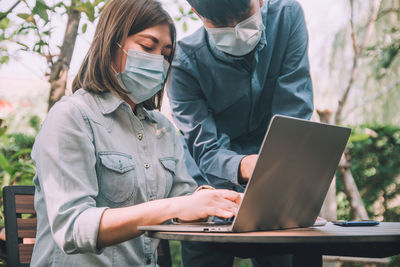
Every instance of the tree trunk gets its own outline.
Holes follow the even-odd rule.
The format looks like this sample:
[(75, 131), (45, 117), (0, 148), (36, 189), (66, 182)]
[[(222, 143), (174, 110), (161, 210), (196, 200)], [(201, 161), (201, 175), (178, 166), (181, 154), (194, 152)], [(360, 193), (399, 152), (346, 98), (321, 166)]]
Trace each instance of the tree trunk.
[[(352, 89), (358, 73), (359, 63), (360, 58), (373, 32), (378, 15), (381, 6), (382, 0), (373, 0), (373, 7), (364, 37), (360, 45), (358, 44), (354, 20), (354, 0), (350, 0), (350, 23), (352, 44), (354, 53), (352, 68), (350, 73), (350, 77), (344, 92), (338, 103), (338, 107), (335, 116), (335, 124), (342, 124), (342, 115), (343, 109), (347, 101), (349, 94)], [(368, 219), (368, 216), (352, 174), (350, 168), (351, 164), (343, 154), (339, 166), (339, 170), (341, 174), (347, 197), (350, 203), (352, 215), (353, 219)]]
[(322, 207), (320, 212), (320, 216), (329, 221), (332, 221), (337, 220), (337, 212), (336, 191), (336, 176), (334, 176), (328, 192), (325, 199)]
[[(328, 192), (324, 201), (323, 205), (321, 209), (320, 216), (324, 218), (329, 221), (332, 221), (337, 219), (337, 212), (336, 191), (336, 177), (334, 176)], [(319, 116), (321, 122), (326, 123), (332, 123), (332, 112), (329, 110), (317, 110), (317, 112)]]
[(367, 27), (364, 38), (361, 44), (359, 45), (357, 40), (354, 19), (354, 9), (353, 0), (350, 0), (350, 20), (351, 36), (354, 55), (353, 60), (352, 67), (350, 73), (350, 77), (346, 87), (342, 96), (338, 102), (338, 107), (335, 116), (335, 124), (341, 124), (342, 120), (342, 113), (350, 92), (352, 89), (359, 70), (359, 61), (362, 54), (373, 32), (378, 15), (382, 0), (374, 0), (373, 5), (373, 9), (369, 19)]
[(355, 220), (368, 220), (368, 215), (363, 203), (358, 189), (351, 172), (350, 167), (351, 165), (348, 159), (343, 155), (339, 164), (339, 171), (341, 174), (345, 192), (350, 204), (352, 218)]
[(67, 83), (68, 72), (78, 33), (78, 28), (81, 16), (80, 11), (74, 10), (74, 3), (72, 2), (68, 12), (68, 20), (63, 42), (60, 53), (59, 57), (55, 63), (51, 67), (51, 71), (49, 80), (51, 85), (50, 93), (48, 101), (48, 111), (63, 95), (64, 97)]

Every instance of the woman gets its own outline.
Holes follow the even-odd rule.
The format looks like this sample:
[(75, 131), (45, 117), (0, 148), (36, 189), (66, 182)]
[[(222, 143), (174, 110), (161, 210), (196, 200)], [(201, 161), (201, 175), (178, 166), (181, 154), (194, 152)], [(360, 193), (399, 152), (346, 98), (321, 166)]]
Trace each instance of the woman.
[(78, 74), (73, 83), (73, 95), (62, 99), (51, 109), (36, 139), (32, 154), (38, 171), (33, 181), (36, 187), (35, 203), (38, 219), (38, 230), (31, 265), (36, 266), (132, 266), (155, 265), (158, 241), (147, 238), (137, 229), (138, 225), (160, 224), (170, 219), (195, 220), (212, 216), (227, 218), (235, 215), (240, 196), (236, 192), (225, 190), (203, 190), (190, 194), (197, 188), (192, 178), (188, 176), (183, 160), (183, 151), (172, 124), (154, 109), (160, 108), (163, 87), (174, 52), (175, 42), (175, 29), (171, 19), (158, 2), (151, 0), (113, 0), (105, 8), (99, 19), (93, 42)]

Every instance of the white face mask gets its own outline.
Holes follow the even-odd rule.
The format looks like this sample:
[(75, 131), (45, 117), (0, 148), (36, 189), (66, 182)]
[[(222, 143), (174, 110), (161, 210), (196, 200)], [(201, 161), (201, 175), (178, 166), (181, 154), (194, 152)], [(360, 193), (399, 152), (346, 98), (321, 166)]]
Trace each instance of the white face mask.
[(162, 56), (134, 50), (125, 51), (118, 43), (118, 45), (127, 55), (125, 70), (121, 73), (116, 73), (116, 76), (122, 88), (123, 88), (131, 93), (127, 95), (136, 105), (149, 99), (162, 89), (169, 69), (169, 62)]
[(216, 46), (216, 48), (228, 54), (236, 56), (242, 56), (247, 54), (251, 52), (257, 45), (261, 39), (262, 31), (265, 30), (265, 26), (263, 24), (260, 9), (255, 14), (250, 17), (239, 23), (234, 27), (215, 28), (211, 28), (205, 27), (208, 33), (210, 41)]

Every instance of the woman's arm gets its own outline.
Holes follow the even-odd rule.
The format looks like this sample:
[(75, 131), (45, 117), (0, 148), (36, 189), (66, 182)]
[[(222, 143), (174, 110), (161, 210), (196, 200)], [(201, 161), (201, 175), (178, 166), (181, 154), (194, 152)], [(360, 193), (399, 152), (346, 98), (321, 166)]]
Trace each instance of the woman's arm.
[(158, 200), (148, 202), (133, 206), (121, 208), (108, 209), (103, 212), (100, 222), (97, 244), (99, 249), (126, 241), (142, 234), (143, 233), (136, 228), (141, 225), (155, 225), (160, 224), (170, 219), (175, 218), (186, 221), (191, 221), (212, 216), (216, 216), (224, 218), (229, 218), (236, 215), (237, 209), (240, 202), (240, 194), (233, 191), (225, 190), (202, 190), (192, 195)]

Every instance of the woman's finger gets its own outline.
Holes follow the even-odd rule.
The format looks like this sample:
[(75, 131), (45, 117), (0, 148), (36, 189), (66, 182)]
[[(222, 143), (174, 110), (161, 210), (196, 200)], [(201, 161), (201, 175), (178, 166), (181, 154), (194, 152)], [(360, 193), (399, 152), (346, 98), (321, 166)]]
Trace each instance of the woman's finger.
[(215, 216), (223, 218), (230, 218), (236, 215), (235, 214), (235, 213), (231, 211), (226, 210), (217, 208), (216, 210), (215, 208), (215, 214), (212, 216)]
[(235, 214), (237, 213), (238, 207), (237, 203), (233, 202), (229, 200), (224, 199), (222, 200), (217, 202), (216, 205), (219, 209), (223, 209), (223, 210), (231, 212)]
[(237, 203), (240, 203), (240, 198), (241, 200), (240, 194), (234, 191), (230, 190), (222, 189), (223, 190), (219, 190), (218, 189), (224, 198)]

